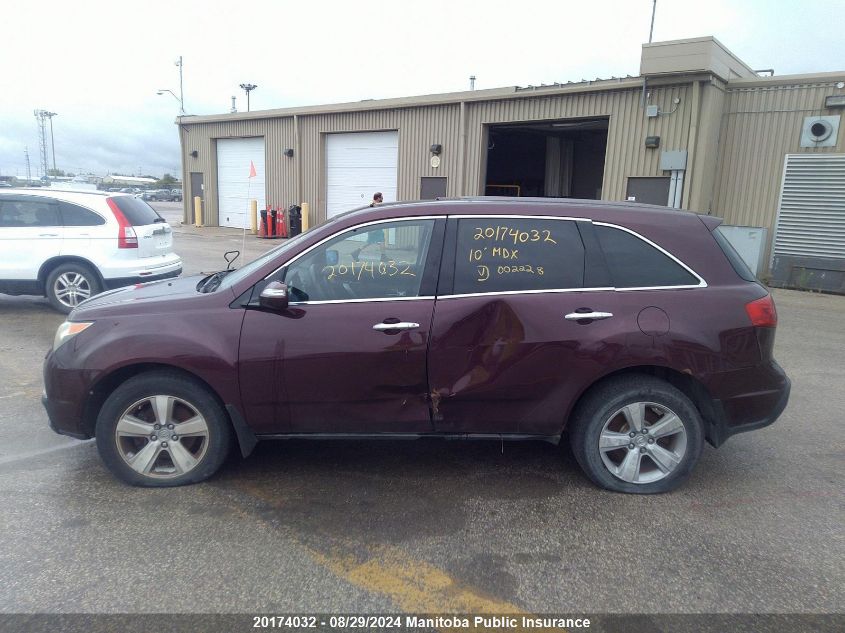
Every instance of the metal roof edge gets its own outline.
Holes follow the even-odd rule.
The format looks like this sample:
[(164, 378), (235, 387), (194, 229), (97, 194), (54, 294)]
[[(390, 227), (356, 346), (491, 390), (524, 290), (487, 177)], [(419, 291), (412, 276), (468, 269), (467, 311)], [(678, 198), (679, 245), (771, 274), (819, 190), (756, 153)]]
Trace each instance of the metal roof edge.
[(752, 78), (732, 79), (727, 82), (727, 89), (762, 87), (799, 84), (830, 83), (840, 81), (845, 81), (845, 70), (839, 71), (788, 75), (760, 77), (758, 78)]
[[(183, 125), (275, 118), (341, 113), (368, 110), (393, 109), (458, 104), (462, 102), (494, 101), (574, 93), (642, 88), (642, 77), (632, 77), (605, 79), (559, 85), (526, 87), (510, 87), (460, 92), (362, 101), (255, 111), (244, 113), (226, 113), (210, 115), (189, 115), (177, 117), (176, 124)], [(676, 79), (688, 82), (691, 78), (679, 75)]]

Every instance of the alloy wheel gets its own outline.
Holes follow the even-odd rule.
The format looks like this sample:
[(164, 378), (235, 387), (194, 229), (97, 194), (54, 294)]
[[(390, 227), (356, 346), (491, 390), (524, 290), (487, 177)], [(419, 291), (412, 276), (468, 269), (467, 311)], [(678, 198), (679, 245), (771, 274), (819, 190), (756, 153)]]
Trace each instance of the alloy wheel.
[(687, 449), (687, 429), (680, 417), (666, 406), (650, 402), (634, 402), (623, 407), (611, 415), (603, 425), (599, 438), (599, 451), (605, 467), (617, 478), (628, 483), (643, 484), (656, 482), (668, 476), (681, 464)]
[(120, 456), (136, 472), (149, 477), (167, 479), (179, 477), (193, 470), (202, 460), (208, 447), (209, 428), (205, 419), (195, 406), (185, 400), (172, 396), (159, 394), (147, 397), (132, 404), (121, 415), (115, 428), (115, 440)]
[(81, 302), (91, 297), (92, 293), (91, 283), (85, 276), (79, 273), (70, 271), (62, 274), (57, 277), (53, 285), (54, 294), (57, 300), (63, 305), (71, 308), (75, 307)]

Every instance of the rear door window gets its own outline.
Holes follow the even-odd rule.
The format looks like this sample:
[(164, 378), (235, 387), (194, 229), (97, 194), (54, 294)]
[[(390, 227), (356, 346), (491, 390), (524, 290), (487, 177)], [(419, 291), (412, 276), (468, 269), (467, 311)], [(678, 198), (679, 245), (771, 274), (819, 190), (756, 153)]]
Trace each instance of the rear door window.
[(492, 217), (458, 219), (453, 294), (555, 290), (579, 288), (583, 287), (585, 249), (574, 221), (549, 219)]
[(618, 288), (631, 288), (681, 286), (699, 286), (699, 280), (683, 266), (660, 250), (634, 234), (619, 228), (598, 224), (594, 224), (596, 235), (604, 255), (614, 286)]
[(80, 226), (94, 226), (106, 224), (105, 219), (92, 211), (78, 205), (61, 201), (58, 203), (63, 224), (67, 227)]
[(132, 226), (142, 226), (165, 221), (149, 204), (138, 198), (131, 196), (116, 196), (110, 199), (115, 203)]

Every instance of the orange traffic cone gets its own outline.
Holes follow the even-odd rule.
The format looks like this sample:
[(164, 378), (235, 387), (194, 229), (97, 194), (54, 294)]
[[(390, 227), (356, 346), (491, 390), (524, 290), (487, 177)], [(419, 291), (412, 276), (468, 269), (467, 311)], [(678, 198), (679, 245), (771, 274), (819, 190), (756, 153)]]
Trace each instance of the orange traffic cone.
[(288, 238), (287, 225), (285, 217), (284, 211), (280, 209), (280, 210), (277, 222), (277, 237)]

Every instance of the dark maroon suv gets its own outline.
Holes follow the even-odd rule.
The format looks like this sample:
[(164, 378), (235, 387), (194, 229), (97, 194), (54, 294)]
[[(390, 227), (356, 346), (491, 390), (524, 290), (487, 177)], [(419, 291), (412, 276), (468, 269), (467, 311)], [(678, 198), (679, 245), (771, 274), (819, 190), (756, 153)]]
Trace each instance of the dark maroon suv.
[(101, 294), (79, 305), (60, 328), (45, 362), (45, 403), (54, 431), (79, 438), (96, 437), (101, 457), (116, 476), (134, 485), (170, 486), (201, 481), (219, 469), (234, 442), (246, 457), (258, 440), (279, 438), (442, 437), (559, 441), (566, 436), (580, 465), (595, 483), (611, 490), (642, 493), (669, 491), (690, 475), (706, 440), (717, 447), (731, 435), (772, 424), (787, 404), (790, 382), (772, 356), (777, 318), (773, 301), (718, 230), (719, 219), (649, 206), (564, 200), (466, 199), (384, 205), (343, 214), (289, 241), (238, 270), (146, 284)]

